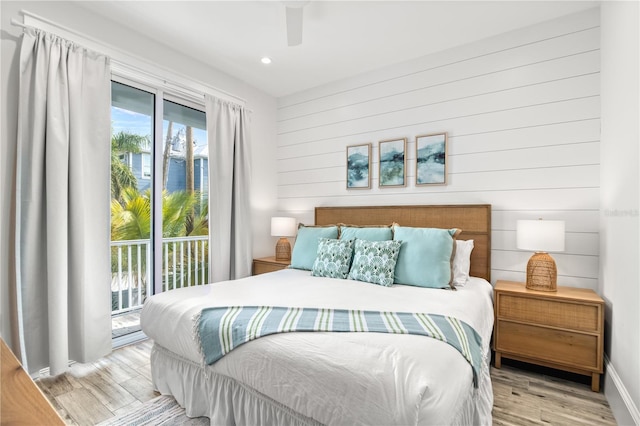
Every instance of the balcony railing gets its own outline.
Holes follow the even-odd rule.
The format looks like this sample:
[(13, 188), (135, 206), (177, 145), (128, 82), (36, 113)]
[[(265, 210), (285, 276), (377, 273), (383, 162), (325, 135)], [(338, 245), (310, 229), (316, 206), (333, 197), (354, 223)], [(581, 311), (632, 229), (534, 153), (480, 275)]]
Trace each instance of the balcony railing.
[(149, 240), (111, 241), (111, 266), (112, 270), (111, 293), (112, 314), (123, 313), (141, 307), (147, 295), (151, 293), (151, 268), (146, 267), (151, 264), (150, 258), (151, 253)]
[[(149, 240), (111, 241), (111, 253), (112, 275), (111, 289), (112, 299), (112, 314), (118, 314), (141, 308), (147, 296), (152, 294), (151, 266), (151, 248)], [(209, 277), (208, 250), (208, 236), (194, 236), (188, 237), (164, 238), (162, 244), (162, 291), (208, 283)]]

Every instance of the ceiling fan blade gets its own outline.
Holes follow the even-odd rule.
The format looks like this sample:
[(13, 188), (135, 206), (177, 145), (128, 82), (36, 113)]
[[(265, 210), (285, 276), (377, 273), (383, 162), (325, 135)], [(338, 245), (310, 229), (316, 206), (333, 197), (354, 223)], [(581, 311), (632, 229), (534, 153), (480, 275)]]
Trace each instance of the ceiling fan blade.
[(288, 46), (293, 46), (300, 45), (302, 41), (303, 17), (303, 7), (290, 7), (286, 6), (286, 14), (287, 36)]

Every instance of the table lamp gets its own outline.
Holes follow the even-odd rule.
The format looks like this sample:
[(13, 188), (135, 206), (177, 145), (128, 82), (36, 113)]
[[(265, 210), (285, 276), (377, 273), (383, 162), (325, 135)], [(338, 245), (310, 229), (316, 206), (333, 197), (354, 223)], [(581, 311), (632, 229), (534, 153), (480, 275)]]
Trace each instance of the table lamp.
[(276, 260), (281, 261), (291, 261), (291, 247), (290, 243), (286, 237), (296, 236), (296, 219), (287, 217), (271, 217), (271, 236), (280, 237), (276, 245)]
[(535, 251), (535, 253), (529, 260), (527, 265), (526, 284), (527, 289), (542, 291), (557, 291), (557, 268), (554, 260), (547, 252), (555, 252), (564, 251), (565, 245), (565, 221), (553, 221), (538, 219), (540, 220), (517, 220), (517, 248), (523, 250)]

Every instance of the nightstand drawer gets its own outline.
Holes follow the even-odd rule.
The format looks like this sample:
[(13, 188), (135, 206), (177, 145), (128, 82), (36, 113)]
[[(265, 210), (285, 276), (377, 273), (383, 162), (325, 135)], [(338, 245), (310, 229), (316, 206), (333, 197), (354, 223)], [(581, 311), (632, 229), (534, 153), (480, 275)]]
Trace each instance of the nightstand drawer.
[(257, 275), (265, 273), (277, 271), (283, 269), (284, 267), (280, 265), (269, 264), (269, 263), (256, 262), (254, 265), (254, 270), (252, 274)]
[(532, 298), (524, 298), (516, 295), (500, 294), (497, 303), (497, 318), (508, 319), (576, 330), (595, 332), (599, 332), (599, 305), (568, 303), (570, 302)]
[(252, 274), (257, 275), (266, 273), (273, 272), (287, 268), (290, 264), (290, 261), (282, 261), (278, 260), (274, 257), (266, 257), (266, 258), (253, 259), (253, 269)]
[(594, 335), (576, 333), (524, 324), (505, 321), (497, 321), (497, 336), (496, 351), (504, 351), (542, 360), (555, 362), (584, 369), (599, 371), (598, 358), (598, 337)]

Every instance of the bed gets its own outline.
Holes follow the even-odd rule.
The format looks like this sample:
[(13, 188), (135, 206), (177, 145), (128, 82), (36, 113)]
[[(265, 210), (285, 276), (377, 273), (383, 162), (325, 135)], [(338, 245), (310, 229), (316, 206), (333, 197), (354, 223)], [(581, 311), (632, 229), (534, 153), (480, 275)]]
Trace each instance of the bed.
[[(154, 342), (151, 357), (153, 385), (160, 393), (173, 395), (190, 417), (208, 416), (213, 424), (490, 424), (493, 399), (489, 370), (491, 332), (493, 325), (492, 288), (490, 284), (490, 227), (491, 207), (487, 205), (455, 205), (451, 206), (320, 207), (315, 210), (315, 225), (343, 223), (358, 225), (384, 225), (393, 222), (410, 227), (461, 228), (460, 240), (474, 239), (469, 280), (455, 291), (401, 285), (383, 286), (347, 279), (313, 277), (308, 270), (288, 269), (238, 280), (176, 290), (152, 296), (144, 305), (141, 318), (142, 329)], [(390, 312), (423, 312), (454, 317), (472, 327), (481, 338), (481, 365), (476, 374), (467, 360), (452, 346), (437, 339), (410, 334), (339, 332), (297, 332), (273, 334), (256, 339), (235, 348), (212, 365), (205, 365), (196, 334), (195, 320), (204, 309), (225, 306), (290, 306), (309, 309), (320, 308)]]

